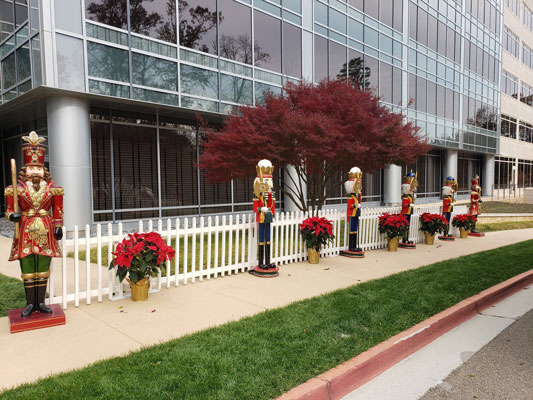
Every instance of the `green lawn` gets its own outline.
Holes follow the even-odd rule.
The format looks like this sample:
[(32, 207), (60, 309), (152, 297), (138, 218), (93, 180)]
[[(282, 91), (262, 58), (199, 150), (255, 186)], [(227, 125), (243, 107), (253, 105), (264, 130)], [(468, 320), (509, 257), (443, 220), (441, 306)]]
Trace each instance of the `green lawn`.
[(21, 280), (16, 279), (9, 277), (0, 274), (0, 317), (5, 317), (10, 309), (22, 308), (26, 306), (26, 299), (23, 284)]
[(506, 222), (490, 223), (485, 224), (481, 223), (476, 224), (476, 229), (482, 232), (490, 232), (506, 230), (522, 229), (533, 228), (533, 221), (504, 221)]
[(533, 204), (517, 203), (506, 202), (496, 201), (487, 201), (481, 203), (482, 214), (489, 213), (533, 213)]
[(102, 361), (85, 368), (51, 377), (2, 393), (2, 399), (252, 399), (271, 399), (314, 376), (331, 368), (427, 318), (487, 288), (532, 268), (533, 240), (435, 264), (357, 285), (246, 318), (138, 351), (126, 356)]

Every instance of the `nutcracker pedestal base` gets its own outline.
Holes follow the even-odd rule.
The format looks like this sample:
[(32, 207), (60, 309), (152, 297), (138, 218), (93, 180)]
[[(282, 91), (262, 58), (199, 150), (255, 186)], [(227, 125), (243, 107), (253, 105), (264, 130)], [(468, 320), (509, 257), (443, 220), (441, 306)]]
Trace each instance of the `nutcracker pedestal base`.
[(48, 307), (52, 310), (52, 314), (46, 314), (37, 312), (33, 312), (29, 317), (22, 317), (21, 314), (22, 308), (8, 311), (8, 315), (10, 330), (11, 333), (15, 333), (38, 329), (61, 325), (65, 325), (66, 321), (65, 314), (59, 305), (53, 304)]
[(455, 237), (453, 236), (448, 236), (440, 235), (442, 236), (438, 236), (439, 240), (446, 241), (454, 241), (455, 239)]
[(363, 250), (359, 251), (355, 251), (348, 250), (344, 251), (341, 251), (340, 254), (342, 256), (353, 258), (364, 258), (364, 252)]
[(259, 277), (266, 278), (270, 278), (279, 276), (279, 267), (274, 268), (264, 269), (258, 266), (257, 266), (248, 272), (252, 275)]
[(468, 236), (477, 237), (484, 237), (485, 235), (485, 233), (479, 232), (470, 232), (469, 231)]
[(408, 243), (400, 242), (399, 244), (398, 242), (398, 247), (406, 249), (416, 249), (416, 244), (414, 243)]

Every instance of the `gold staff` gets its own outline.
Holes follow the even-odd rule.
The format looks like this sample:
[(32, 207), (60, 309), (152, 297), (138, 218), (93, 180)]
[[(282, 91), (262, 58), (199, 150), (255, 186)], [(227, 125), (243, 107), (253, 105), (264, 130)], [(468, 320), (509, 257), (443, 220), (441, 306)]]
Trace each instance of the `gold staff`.
[[(16, 163), (15, 159), (11, 159), (11, 173), (13, 190), (14, 212), (14, 213), (19, 214), (18, 195), (17, 172), (16, 167)], [(15, 222), (15, 239), (19, 239), (19, 222)]]

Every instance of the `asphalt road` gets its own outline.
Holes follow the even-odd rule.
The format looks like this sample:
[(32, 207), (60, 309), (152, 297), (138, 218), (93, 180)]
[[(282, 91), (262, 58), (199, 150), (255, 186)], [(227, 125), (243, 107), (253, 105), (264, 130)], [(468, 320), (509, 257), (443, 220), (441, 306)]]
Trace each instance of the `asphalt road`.
[(454, 371), (439, 385), (429, 390), (422, 396), (420, 400), (468, 400), (472, 399), (489, 400), (529, 400), (533, 399), (533, 310), (531, 310), (503, 331), (479, 351), (472, 355), (464, 354), (465, 357), (471, 356), (467, 361)]

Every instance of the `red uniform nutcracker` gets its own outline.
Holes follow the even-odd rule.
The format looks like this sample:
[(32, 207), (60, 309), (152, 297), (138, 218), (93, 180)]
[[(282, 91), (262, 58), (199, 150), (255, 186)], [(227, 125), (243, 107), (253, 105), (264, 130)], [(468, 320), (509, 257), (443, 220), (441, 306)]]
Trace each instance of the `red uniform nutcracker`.
[[(10, 221), (18, 223), (19, 229), (14, 238), (9, 260), (19, 260), (26, 294), (27, 305), (21, 313), (24, 318), (36, 311), (49, 314), (53, 312), (45, 304), (45, 297), (51, 260), (52, 257), (61, 257), (61, 250), (58, 242), (62, 237), (63, 215), (63, 188), (55, 186), (48, 171), (44, 166), (45, 148), (42, 143), (46, 139), (38, 137), (35, 132), (31, 132), (29, 136), (22, 138), (25, 143), (22, 147), (25, 165), (20, 170), (16, 187), (16, 196), (14, 186), (9, 186), (5, 188), (6, 206), (6, 216)], [(17, 206), (14, 205), (17, 197)]]
[(274, 277), (279, 275), (279, 269), (275, 264), (270, 262), (271, 234), (271, 225), (275, 211), (275, 198), (272, 190), (273, 186), (273, 174), (274, 168), (269, 160), (260, 160), (256, 168), (257, 172), (257, 176), (254, 182), (254, 191), (253, 210), (256, 215), (257, 228), (258, 234), (258, 265), (249, 271), (253, 275), (261, 277)]
[[(477, 176), (471, 180), (472, 184), (471, 188), (470, 201), (469, 213), (477, 218), (481, 213), (481, 206), (482, 198), (481, 200), (482, 189), (479, 185), (479, 176)], [(484, 236), (484, 234), (475, 230), (475, 222), (473, 229), (469, 232), (468, 236), (478, 236), (476, 237)]]
[(449, 234), (449, 230), (451, 222), (451, 216), (456, 200), (455, 194), (457, 189), (457, 182), (453, 176), (448, 176), (445, 180), (445, 184), (442, 189), (443, 201), (442, 214), (448, 222), (448, 226), (445, 231), (443, 235), (439, 236), (439, 240), (446, 240), (451, 241), (455, 240), (455, 237)]
[[(417, 179), (417, 175), (411, 170), (404, 178), (404, 182), (401, 187), (402, 195), (402, 208), (401, 212), (407, 219), (410, 225), (412, 215), (414, 210), (414, 205), (416, 198), (416, 193), (418, 184)], [(416, 244), (412, 241), (409, 240), (409, 230), (406, 234), (402, 239), (398, 246), (402, 248), (412, 249), (416, 249)]]
[(359, 219), (361, 212), (360, 210), (362, 201), (362, 171), (357, 167), (353, 167), (349, 173), (349, 178), (344, 184), (347, 197), (347, 218), (349, 233), (348, 250), (341, 252), (341, 255), (354, 258), (364, 258), (364, 252), (358, 245), (358, 233)]

